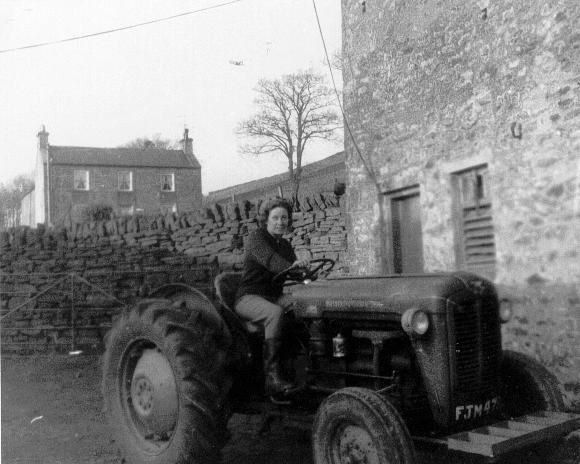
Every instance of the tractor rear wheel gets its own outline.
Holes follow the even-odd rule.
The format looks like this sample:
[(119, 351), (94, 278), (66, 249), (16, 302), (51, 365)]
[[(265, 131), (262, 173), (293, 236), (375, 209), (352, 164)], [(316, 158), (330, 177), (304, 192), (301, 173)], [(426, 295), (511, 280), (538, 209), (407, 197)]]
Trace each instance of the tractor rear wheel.
[(319, 408), (314, 421), (312, 436), (314, 464), (411, 464), (416, 462), (414, 446), (411, 437), (403, 420), (398, 412), (390, 402), (373, 391), (362, 388), (345, 388), (334, 393), (324, 400)]
[(144, 300), (121, 316), (107, 336), (103, 368), (103, 392), (105, 405), (116, 440), (127, 461), (131, 463), (166, 464), (203, 464), (217, 462), (224, 442), (227, 417), (226, 398), (231, 382), (226, 370), (228, 343), (232, 341), (228, 333), (202, 310), (173, 305), (171, 301), (163, 299)]

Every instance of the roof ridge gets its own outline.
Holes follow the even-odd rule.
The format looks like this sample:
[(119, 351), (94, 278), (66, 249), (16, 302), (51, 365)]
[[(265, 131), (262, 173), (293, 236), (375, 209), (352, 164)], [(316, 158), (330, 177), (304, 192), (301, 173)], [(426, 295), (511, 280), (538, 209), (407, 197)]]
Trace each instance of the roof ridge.
[(103, 150), (124, 150), (145, 151), (149, 150), (150, 151), (163, 151), (184, 152), (184, 149), (163, 148), (151, 147), (144, 148), (132, 147), (104, 147), (82, 146), (73, 146), (53, 145), (49, 145), (49, 149), (52, 148), (80, 149)]
[[(262, 183), (268, 181), (273, 181), (274, 179), (287, 177), (288, 171), (284, 172), (261, 178), (252, 180), (209, 192), (207, 196), (217, 195), (221, 193), (229, 190), (235, 188), (241, 188), (249, 186), (255, 184)], [(320, 160), (312, 162), (302, 166), (303, 171), (308, 168), (315, 168), (317, 164), (322, 164), (323, 161), (327, 161), (333, 157), (338, 157), (338, 155), (344, 155), (346, 151), (342, 150)]]
[(151, 148), (146, 149), (127, 147), (85, 147), (54, 145), (49, 147), (51, 162), (55, 164), (85, 166), (123, 166), (139, 168), (139, 167), (200, 169), (201, 165), (195, 154), (188, 155), (183, 149)]

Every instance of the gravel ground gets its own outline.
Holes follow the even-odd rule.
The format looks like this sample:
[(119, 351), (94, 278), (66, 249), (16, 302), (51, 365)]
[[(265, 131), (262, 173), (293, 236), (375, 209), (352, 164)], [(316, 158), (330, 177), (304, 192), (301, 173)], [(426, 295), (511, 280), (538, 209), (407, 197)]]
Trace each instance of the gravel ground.
[[(102, 409), (102, 400), (100, 392), (100, 367), (98, 356), (69, 356), (55, 355), (32, 357), (6, 357), (2, 359), (1, 382), (1, 463), (6, 464), (119, 464), (123, 462), (117, 451), (114, 438), (110, 435)], [(311, 464), (310, 438), (306, 432), (287, 427), (283, 423), (273, 422), (270, 432), (259, 436), (260, 417), (235, 415), (230, 422), (229, 427), (232, 437), (223, 452), (222, 464)], [(552, 463), (580, 464), (580, 439), (576, 436), (567, 438), (565, 445), (554, 450)], [(471, 463), (470, 459), (452, 458), (443, 453), (422, 451), (419, 455), (420, 464), (452, 462), (457, 463)], [(527, 456), (511, 461), (531, 464), (534, 460)]]

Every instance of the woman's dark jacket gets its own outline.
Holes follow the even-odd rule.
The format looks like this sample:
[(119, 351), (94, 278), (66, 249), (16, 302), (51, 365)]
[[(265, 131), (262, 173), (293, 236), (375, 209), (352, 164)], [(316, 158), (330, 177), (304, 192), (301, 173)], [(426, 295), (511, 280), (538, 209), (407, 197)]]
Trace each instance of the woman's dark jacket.
[(273, 301), (281, 296), (283, 291), (283, 281), (272, 284), (272, 279), (275, 275), (291, 266), (296, 260), (296, 256), (289, 242), (282, 238), (274, 238), (264, 227), (251, 232), (245, 244), (245, 251), (243, 273), (242, 279), (236, 295), (236, 299), (248, 294), (258, 295)]

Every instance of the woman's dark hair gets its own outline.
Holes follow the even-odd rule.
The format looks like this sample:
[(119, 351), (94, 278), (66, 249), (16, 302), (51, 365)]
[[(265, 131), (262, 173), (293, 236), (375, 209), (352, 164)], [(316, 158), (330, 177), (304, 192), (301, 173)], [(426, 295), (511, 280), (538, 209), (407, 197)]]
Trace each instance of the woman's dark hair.
[(288, 213), (288, 226), (291, 226), (292, 222), (292, 206), (290, 202), (284, 199), (280, 198), (272, 199), (266, 201), (260, 206), (260, 210), (258, 216), (258, 222), (261, 227), (265, 227), (266, 226), (269, 215), (272, 210), (278, 207), (284, 208)]

